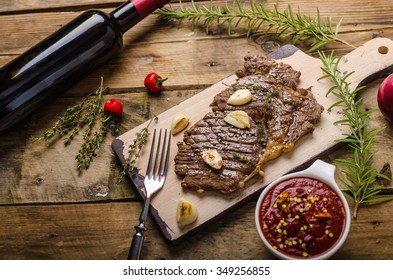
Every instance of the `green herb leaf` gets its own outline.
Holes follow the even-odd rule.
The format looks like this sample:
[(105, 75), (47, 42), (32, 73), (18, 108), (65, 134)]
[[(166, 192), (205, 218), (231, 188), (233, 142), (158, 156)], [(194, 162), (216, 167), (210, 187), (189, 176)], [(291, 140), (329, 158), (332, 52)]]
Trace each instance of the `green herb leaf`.
[(377, 178), (385, 177), (372, 165), (372, 160), (376, 153), (373, 149), (375, 145), (375, 137), (383, 128), (370, 128), (371, 114), (376, 110), (365, 110), (361, 105), (361, 98), (357, 98), (357, 93), (365, 87), (358, 88), (351, 90), (348, 78), (355, 72), (350, 72), (345, 75), (339, 71), (338, 66), (340, 59), (334, 57), (333, 52), (329, 55), (320, 52), (320, 57), (323, 64), (322, 70), (325, 74), (321, 79), (330, 79), (333, 85), (328, 91), (326, 96), (332, 95), (338, 99), (329, 109), (336, 107), (340, 108), (343, 118), (335, 123), (342, 125), (347, 127), (349, 132), (344, 132), (338, 142), (346, 143), (352, 151), (352, 160), (338, 159), (335, 162), (343, 167), (343, 173), (347, 179), (340, 182), (350, 191), (344, 195), (354, 201), (353, 217), (356, 219), (359, 206), (365, 203), (380, 203), (391, 199), (374, 197), (381, 192), (382, 188), (377, 182)]
[(43, 132), (43, 136), (30, 138), (32, 142), (43, 140), (47, 141), (51, 140), (56, 136), (63, 137), (63, 142), (65, 146), (70, 145), (74, 138), (79, 132), (81, 130), (83, 130), (83, 142), (75, 158), (76, 162), (76, 170), (80, 172), (85, 169), (89, 168), (90, 164), (100, 148), (108, 131), (111, 131), (113, 135), (117, 135), (120, 131), (118, 118), (113, 118), (106, 123), (100, 122), (100, 127), (97, 131), (95, 125), (97, 120), (101, 119), (103, 116), (103, 94), (105, 90), (103, 86), (103, 80), (102, 77), (100, 86), (97, 90), (90, 94), (80, 103), (73, 106), (69, 106), (56, 122), (52, 128)]
[(192, 0), (191, 5), (185, 6), (180, 0), (180, 9), (178, 10), (167, 7), (154, 12), (162, 17), (165, 21), (172, 22), (176, 21), (179, 24), (186, 20), (190, 22), (193, 31), (200, 22), (204, 25), (206, 32), (209, 32), (212, 23), (216, 22), (220, 25), (226, 25), (229, 36), (233, 27), (237, 28), (243, 25), (246, 27), (246, 36), (248, 37), (254, 32), (263, 32), (267, 34), (273, 30), (278, 36), (291, 38), (292, 43), (304, 42), (310, 45), (309, 53), (315, 51), (332, 42), (339, 42), (354, 48), (351, 44), (338, 37), (339, 29), (343, 19), (339, 19), (335, 27), (333, 27), (331, 16), (324, 20), (322, 20), (318, 9), (315, 18), (301, 14), (299, 7), (295, 14), (290, 3), (284, 11), (280, 11), (277, 4), (270, 10), (265, 7), (265, 3), (256, 3), (256, 1), (252, 1), (248, 8), (241, 0), (234, 0), (231, 5), (227, 1), (224, 7), (214, 5), (214, 1), (210, 1), (209, 7), (198, 5)]
[(149, 122), (146, 127), (143, 128), (140, 132), (136, 133), (136, 136), (128, 147), (128, 157), (125, 164), (123, 164), (122, 169), (119, 173), (115, 180), (115, 184), (120, 184), (122, 181), (124, 176), (129, 172), (133, 172), (136, 167), (135, 166), (136, 163), (140, 156), (142, 149), (146, 144), (148, 140), (149, 134), (150, 136), (149, 128), (152, 122), (158, 120), (158, 116), (154, 116)]

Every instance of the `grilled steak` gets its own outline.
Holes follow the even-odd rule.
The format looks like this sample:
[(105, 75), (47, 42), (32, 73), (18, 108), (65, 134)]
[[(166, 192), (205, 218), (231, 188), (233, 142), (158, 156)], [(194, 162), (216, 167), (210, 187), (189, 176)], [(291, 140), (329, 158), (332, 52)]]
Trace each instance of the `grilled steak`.
[[(239, 182), (245, 179), (245, 175), (249, 174), (253, 171), (259, 160), (261, 149), (257, 139), (258, 129), (256, 123), (251, 120), (250, 128), (245, 130), (234, 127), (228, 124), (223, 120), (225, 116), (225, 112), (212, 112), (207, 114), (204, 118), (196, 123), (188, 130), (184, 134), (184, 142), (178, 142), (178, 152), (175, 158), (175, 172), (180, 176), (185, 177), (182, 183), (182, 187), (194, 190), (217, 190), (225, 193), (236, 191), (239, 187)], [(202, 158), (202, 150), (217, 149), (223, 159), (223, 167), (219, 170), (215, 170), (205, 163)]]
[[(283, 152), (288, 152), (292, 150), (296, 141), (306, 134), (313, 131), (315, 125), (320, 119), (323, 108), (317, 103), (310, 90), (306, 89), (297, 89), (300, 74), (288, 65), (272, 61), (260, 56), (247, 56), (245, 60), (244, 69), (237, 72), (239, 78), (235, 84), (216, 95), (211, 105), (212, 111), (185, 132), (183, 142), (178, 142), (178, 153), (175, 158), (175, 171), (179, 176), (184, 177), (182, 184), (183, 188), (200, 191), (205, 190), (214, 190), (224, 193), (230, 193), (242, 187), (252, 177), (257, 174), (263, 174), (261, 167), (266, 161), (277, 157)], [(240, 129), (228, 124), (222, 119), (233, 110), (242, 110), (250, 116), (250, 128)], [(202, 160), (202, 151), (216, 148), (223, 159), (223, 167), (218, 170), (213, 169)], [(252, 94), (252, 99), (248, 104), (234, 106), (227, 103), (229, 97), (238, 89), (248, 88)]]
[(254, 75), (262, 75), (268, 77), (275, 78), (276, 82), (287, 86), (292, 88), (292, 89), (296, 90), (299, 80), (301, 73), (295, 70), (288, 64), (278, 63), (263, 56), (247, 56), (243, 59), (245, 60), (243, 69), (236, 72), (236, 75), (240, 78), (247, 76)]
[[(235, 110), (242, 110), (248, 113), (251, 118), (265, 127), (263, 138), (265, 142), (271, 139), (280, 139), (284, 145), (292, 146), (296, 141), (304, 135), (313, 131), (315, 124), (319, 121), (323, 108), (316, 101), (310, 90), (302, 89), (295, 90), (277, 82), (271, 77), (267, 78), (264, 76), (245, 76), (237, 81), (236, 85), (223, 91), (214, 97), (213, 103), (211, 105), (213, 111), (220, 111), (227, 112)], [(240, 88), (248, 88), (252, 93), (252, 101), (242, 106), (235, 106), (227, 104), (228, 97)]]

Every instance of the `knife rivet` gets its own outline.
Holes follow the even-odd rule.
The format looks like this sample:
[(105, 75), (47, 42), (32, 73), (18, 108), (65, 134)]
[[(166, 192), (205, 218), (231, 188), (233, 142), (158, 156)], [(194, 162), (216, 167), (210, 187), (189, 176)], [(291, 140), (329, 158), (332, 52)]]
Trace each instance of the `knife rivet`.
[(389, 48), (385, 46), (380, 46), (378, 49), (378, 51), (379, 53), (384, 55), (388, 53), (389, 52)]

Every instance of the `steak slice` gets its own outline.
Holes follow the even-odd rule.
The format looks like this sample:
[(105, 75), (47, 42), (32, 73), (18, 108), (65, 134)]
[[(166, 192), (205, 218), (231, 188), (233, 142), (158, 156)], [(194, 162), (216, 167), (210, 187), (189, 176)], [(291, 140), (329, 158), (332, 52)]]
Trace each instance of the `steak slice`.
[[(260, 128), (259, 135), (262, 145), (264, 142), (266, 146), (274, 146), (276, 150), (290, 151), (293, 147), (295, 142), (303, 136), (313, 131), (315, 125), (320, 119), (323, 108), (317, 102), (309, 89), (299, 89), (296, 91), (282, 84), (278, 83), (271, 77), (251, 75), (240, 78), (234, 86), (223, 91), (215, 96), (211, 106), (213, 111), (222, 111), (226, 112), (236, 110), (243, 110), (257, 123)], [(238, 89), (245, 88), (250, 90), (252, 94), (252, 98), (251, 102), (241, 106), (235, 106), (227, 103), (228, 98)]]
[(277, 63), (276, 61), (268, 59), (267, 57), (257, 55), (253, 56), (249, 55), (244, 58), (244, 68), (236, 72), (236, 75), (240, 78), (247, 76), (254, 75), (261, 75), (274, 78), (276, 82), (287, 86), (295, 90), (296, 90), (298, 85), (301, 74), (300, 72), (293, 69), (290, 65), (282, 63)]
[[(250, 174), (254, 169), (259, 160), (261, 147), (258, 142), (257, 135), (258, 128), (255, 122), (250, 120), (250, 129), (239, 129), (228, 124), (223, 120), (225, 116), (225, 112), (210, 112), (201, 120), (196, 123), (188, 130), (184, 134), (184, 142), (178, 142), (178, 152), (175, 158), (175, 173), (184, 178), (181, 185), (185, 188), (197, 191), (206, 190), (215, 190), (224, 193), (231, 193), (239, 188), (239, 183), (244, 180), (246, 175)], [(202, 151), (216, 148), (223, 159), (223, 167), (219, 170), (215, 170), (205, 163), (202, 158)]]
[[(315, 126), (320, 120), (323, 107), (319, 105), (309, 89), (298, 88), (300, 73), (287, 65), (275, 62), (259, 56), (247, 56), (245, 60), (244, 69), (238, 72), (239, 78), (235, 84), (216, 95), (211, 105), (212, 111), (185, 132), (183, 142), (178, 143), (178, 153), (175, 158), (175, 171), (179, 176), (184, 178), (181, 184), (183, 188), (199, 191), (208, 190), (214, 190), (225, 193), (231, 193), (242, 187), (251, 178), (257, 174), (263, 174), (261, 167), (267, 161), (278, 157), (284, 152), (290, 152), (298, 140), (305, 135), (313, 131)], [(238, 129), (228, 124), (222, 119), (233, 110), (243, 110), (250, 116), (250, 129)], [(202, 151), (215, 148), (223, 158), (223, 167), (219, 170), (215, 170), (204, 162), (201, 155)], [(249, 89), (253, 96), (250, 102), (244, 105), (231, 105), (227, 103), (229, 97), (238, 89)]]

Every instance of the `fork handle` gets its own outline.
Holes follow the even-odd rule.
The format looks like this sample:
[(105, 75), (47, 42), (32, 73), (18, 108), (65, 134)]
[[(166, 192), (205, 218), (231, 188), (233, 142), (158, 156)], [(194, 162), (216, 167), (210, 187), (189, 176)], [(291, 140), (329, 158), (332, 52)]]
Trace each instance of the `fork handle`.
[(146, 229), (145, 225), (147, 218), (149, 209), (150, 201), (150, 197), (147, 197), (144, 202), (143, 208), (139, 218), (140, 224), (137, 226), (135, 226), (136, 232), (133, 237), (131, 245), (128, 256), (127, 260), (139, 260), (140, 258), (141, 253), (144, 240), (144, 235), (143, 233)]
[(142, 232), (136, 232), (133, 238), (128, 256), (128, 260), (139, 260), (140, 258), (141, 253), (144, 240), (144, 236)]

